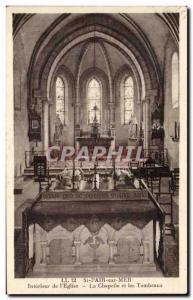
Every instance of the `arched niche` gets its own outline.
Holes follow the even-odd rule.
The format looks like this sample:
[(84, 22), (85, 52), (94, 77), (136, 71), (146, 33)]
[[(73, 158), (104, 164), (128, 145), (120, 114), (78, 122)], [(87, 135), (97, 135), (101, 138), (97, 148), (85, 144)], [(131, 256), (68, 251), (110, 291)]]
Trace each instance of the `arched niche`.
[(101, 106), (101, 110), (102, 114), (101, 119), (102, 120), (101, 125), (101, 131), (103, 132), (108, 130), (109, 119), (108, 114), (108, 101), (110, 93), (110, 90), (108, 78), (106, 74), (101, 69), (95, 68), (92, 67), (83, 72), (81, 76), (80, 75), (79, 86), (79, 103), (80, 111), (79, 109), (80, 119), (80, 125), (83, 130), (88, 131), (90, 130), (90, 126), (87, 121), (87, 104), (88, 106), (87, 97), (87, 93), (88, 83), (91, 78), (95, 78), (100, 82), (101, 86), (102, 93)]
[[(151, 82), (149, 73), (145, 65), (145, 61), (142, 65), (142, 67), (131, 50), (130, 49), (126, 47), (120, 42), (116, 39), (115, 39), (111, 36), (98, 32), (93, 32), (80, 36), (78, 39), (74, 40), (70, 43), (64, 48), (62, 50), (55, 59), (53, 63), (50, 67), (50, 71), (43, 76), (42, 77), (42, 81), (40, 82), (41, 86), (41, 94), (47, 94), (44, 96), (47, 96), (49, 92), (50, 80), (52, 74), (62, 58), (71, 48), (80, 43), (94, 37), (100, 38), (107, 42), (111, 44), (124, 54), (124, 55), (129, 58), (127, 59), (132, 61), (132, 65), (134, 65), (137, 70), (138, 73), (140, 78), (142, 88), (141, 93), (142, 100), (146, 99), (145, 98), (146, 92), (147, 90), (151, 90)], [(44, 80), (44, 79), (46, 75), (46, 80)]]
[[(66, 25), (63, 28), (61, 23), (60, 25), (60, 29), (57, 33), (55, 27), (55, 35), (52, 34), (50, 40), (47, 38), (48, 42), (44, 48), (38, 48), (42, 50), (38, 54), (36, 49), (36, 59), (33, 55), (33, 64), (30, 64), (30, 73), (35, 75), (30, 78), (30, 89), (39, 90), (42, 85), (42, 80), (47, 81), (46, 76), (54, 62), (59, 63), (54, 60), (63, 50), (67, 46), (69, 46), (69, 50), (73, 45), (71, 42), (79, 39), (86, 34), (90, 34), (90, 37), (95, 36), (91, 34), (94, 32), (96, 37), (97, 33), (104, 34), (109, 38), (109, 42), (115, 45), (117, 40), (123, 46), (118, 48), (125, 52), (124, 46), (130, 50), (128, 54), (134, 59), (136, 64), (138, 63), (145, 75), (146, 90), (150, 88), (157, 88), (160, 80), (159, 76), (160, 72), (156, 67), (154, 63), (155, 59), (147, 50), (145, 45), (140, 38), (121, 23), (109, 15), (103, 14), (92, 15), (88, 14), (83, 16), (78, 16), (77, 19)], [(131, 23), (127, 24), (132, 27)], [(31, 83), (34, 82), (35, 86)], [(148, 82), (148, 78), (150, 82)]]
[[(151, 57), (151, 53), (146, 50), (146, 45), (138, 38), (137, 34), (135, 34), (118, 21), (114, 20), (112, 16), (99, 14), (95, 15), (90, 15), (78, 16), (77, 19), (64, 26), (60, 26), (60, 31), (55, 29), (55, 33), (44, 44), (45, 46), (39, 47), (39, 52), (36, 48), (36, 53), (35, 58), (33, 55), (33, 63), (30, 64), (29, 93), (29, 101), (33, 101), (32, 95), (37, 93), (41, 99), (49, 98), (50, 88), (52, 76), (64, 55), (69, 52), (72, 48), (81, 43), (89, 41), (91, 39), (95, 38), (108, 43), (117, 48), (129, 61), (133, 72), (138, 78), (140, 94), (140, 100), (146, 102), (144, 109), (145, 113), (144, 119), (145, 118), (149, 120), (145, 127), (147, 133), (150, 131), (150, 110), (151, 102), (156, 100), (157, 95), (162, 95), (161, 89), (162, 87), (159, 67), (157, 68), (158, 64), (155, 64), (151, 61), (155, 61), (155, 57)], [(74, 104), (76, 108), (76, 122), (79, 123), (80, 112), (78, 111), (79, 107), (79, 102), (77, 88), (79, 85), (75, 85), (76, 93), (74, 100)], [(111, 123), (113, 121), (113, 116), (114, 112), (111, 105), (110, 112)], [(148, 134), (145, 136), (146, 142), (146, 148), (149, 142), (149, 138)]]
[(134, 70), (128, 65), (123, 65), (117, 72), (114, 77), (113, 82), (114, 91), (115, 111), (115, 130), (117, 138), (116, 139), (117, 143), (124, 143), (127, 141), (128, 144), (128, 139), (130, 128), (130, 124), (125, 124), (123, 121), (124, 108), (123, 110), (124, 93), (123, 88), (125, 79), (128, 77), (132, 77), (133, 81), (134, 89), (134, 115), (136, 119), (137, 123), (137, 133), (139, 136), (139, 128), (141, 121), (141, 87), (141, 83), (139, 75), (135, 69)]
[(61, 140), (62, 144), (64, 144), (73, 145), (74, 127), (74, 109), (73, 104), (74, 106), (75, 88), (75, 84), (73, 76), (69, 70), (63, 65), (59, 65), (53, 74), (51, 81), (49, 93), (49, 134), (50, 132), (49, 139), (49, 144), (51, 145), (55, 145), (54, 136), (56, 129), (56, 97), (55, 99), (56, 93), (56, 80), (58, 77), (61, 78), (64, 83), (65, 89), (65, 123), (63, 129)]

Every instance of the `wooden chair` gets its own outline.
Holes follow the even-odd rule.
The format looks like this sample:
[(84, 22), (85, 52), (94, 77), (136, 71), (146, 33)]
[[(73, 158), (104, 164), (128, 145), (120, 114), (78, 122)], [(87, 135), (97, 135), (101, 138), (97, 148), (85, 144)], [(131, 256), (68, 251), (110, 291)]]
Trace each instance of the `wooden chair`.
[(160, 176), (161, 177), (170, 177), (171, 179), (171, 172), (169, 168), (169, 166), (164, 166), (159, 168), (158, 168)]
[(49, 168), (47, 166), (47, 160), (46, 156), (34, 156), (34, 180), (37, 182), (39, 182), (39, 189), (40, 193), (44, 185), (45, 186), (47, 187), (45, 188), (49, 188), (50, 183)]
[(136, 169), (139, 168), (139, 161), (132, 161), (132, 159), (129, 163), (129, 167), (132, 169)]
[(143, 167), (142, 167), (140, 168), (139, 168), (135, 174), (134, 173), (135, 177), (136, 177), (140, 180), (143, 179), (147, 184), (149, 187), (148, 180), (148, 169)]
[(161, 192), (163, 193), (156, 193), (156, 199), (159, 203), (164, 211), (165, 217), (165, 235), (168, 235), (173, 236), (174, 240), (175, 238), (175, 234), (174, 219), (174, 215), (173, 200), (172, 193), (165, 193)]
[(155, 166), (155, 160), (154, 160), (150, 158), (149, 158), (144, 162), (143, 166), (146, 168), (154, 168)]
[(178, 191), (179, 191), (179, 168), (174, 168), (174, 169), (171, 173), (171, 180), (169, 182), (169, 192), (171, 192), (172, 190), (173, 194)]
[(158, 170), (154, 167), (154, 168), (149, 169), (148, 174), (148, 181), (147, 179), (148, 185), (151, 189), (152, 193), (158, 192), (159, 193), (160, 193), (161, 187), (161, 177)]

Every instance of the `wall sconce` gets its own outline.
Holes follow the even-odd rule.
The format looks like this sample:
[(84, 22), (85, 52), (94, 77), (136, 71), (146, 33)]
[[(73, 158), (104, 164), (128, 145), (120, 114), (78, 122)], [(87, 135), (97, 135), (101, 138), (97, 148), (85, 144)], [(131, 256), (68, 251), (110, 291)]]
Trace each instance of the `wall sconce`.
[(175, 121), (174, 124), (174, 133), (170, 136), (173, 142), (179, 142), (180, 134), (180, 123)]

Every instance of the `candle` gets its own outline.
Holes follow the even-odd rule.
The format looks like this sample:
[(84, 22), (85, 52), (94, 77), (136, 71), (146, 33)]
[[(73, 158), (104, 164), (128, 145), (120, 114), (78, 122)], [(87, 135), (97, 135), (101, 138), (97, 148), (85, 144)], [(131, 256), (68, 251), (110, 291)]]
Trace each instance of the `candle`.
[(174, 137), (177, 138), (177, 122), (175, 122), (175, 133)]

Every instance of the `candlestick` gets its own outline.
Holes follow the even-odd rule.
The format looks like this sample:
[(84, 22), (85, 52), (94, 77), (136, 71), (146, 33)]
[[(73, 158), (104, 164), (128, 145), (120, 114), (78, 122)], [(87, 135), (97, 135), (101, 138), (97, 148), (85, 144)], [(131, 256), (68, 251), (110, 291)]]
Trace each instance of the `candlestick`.
[(115, 161), (115, 157), (113, 161), (114, 173), (114, 188), (116, 191), (116, 172)]
[(175, 128), (175, 132), (174, 137), (177, 138), (177, 123), (176, 121), (174, 126)]
[(72, 181), (73, 185), (73, 189), (74, 191), (75, 184), (74, 180), (75, 182), (75, 177), (74, 179), (75, 175), (75, 159), (73, 156), (73, 178), (72, 179), (73, 183)]

